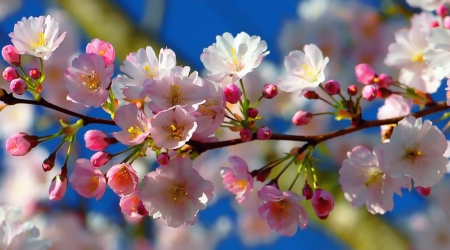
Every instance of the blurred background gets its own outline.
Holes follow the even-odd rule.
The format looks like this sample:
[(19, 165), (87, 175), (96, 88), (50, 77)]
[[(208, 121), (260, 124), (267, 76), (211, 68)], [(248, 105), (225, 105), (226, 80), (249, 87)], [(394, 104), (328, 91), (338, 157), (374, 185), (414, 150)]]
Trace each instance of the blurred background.
[[(310, 215), (310, 225), (304, 230), (299, 229), (294, 237), (281, 237), (269, 228), (256, 212), (259, 201), (256, 192), (240, 207), (223, 187), (218, 167), (228, 165), (227, 158), (231, 155), (238, 155), (246, 160), (251, 170), (256, 169), (300, 144), (280, 141), (253, 142), (239, 146), (204, 153), (195, 162), (195, 166), (203, 177), (215, 184), (215, 198), (208, 208), (200, 212), (199, 222), (192, 226), (175, 229), (166, 227), (149, 218), (137, 220), (123, 217), (118, 204), (119, 198), (108, 188), (103, 198), (98, 201), (81, 197), (69, 187), (65, 197), (54, 203), (48, 200), (48, 188), (53, 177), (58, 173), (65, 155), (59, 155), (59, 162), (51, 172), (43, 173), (41, 163), (57, 146), (59, 142), (44, 143), (23, 157), (12, 157), (0, 146), (0, 203), (22, 207), (24, 219), (33, 221), (41, 231), (41, 237), (53, 239), (52, 249), (191, 249), (199, 250), (221, 249), (450, 249), (450, 201), (448, 191), (450, 181), (446, 178), (434, 188), (429, 198), (405, 189), (402, 199), (396, 195), (394, 210), (383, 215), (372, 216), (363, 208), (353, 208), (344, 198), (338, 182), (338, 171), (347, 151), (358, 145), (364, 145), (370, 149), (380, 141), (380, 128), (374, 128), (332, 140), (319, 147), (314, 154), (319, 160), (319, 181), (322, 187), (332, 192), (336, 199), (336, 207), (327, 220), (318, 221), (309, 202), (303, 203)], [(243, 31), (260, 37), (267, 42), (270, 53), (259, 67), (243, 79), (250, 97), (255, 102), (264, 84), (275, 82), (284, 72), (283, 59), (291, 50), (302, 49), (306, 43), (316, 43), (330, 59), (326, 72), (327, 79), (339, 80), (343, 89), (356, 82), (354, 66), (359, 63), (369, 63), (378, 71), (396, 75), (398, 70), (383, 65), (388, 45), (394, 41), (394, 32), (409, 25), (409, 17), (421, 10), (409, 8), (402, 0), (310, 0), (306, 1), (290, 0), (277, 1), (269, 0), (190, 0), (0, 0), (0, 46), (10, 44), (9, 33), (13, 31), (14, 24), (24, 17), (50, 15), (60, 23), (60, 32), (67, 31), (66, 39), (45, 64), (44, 98), (51, 102), (72, 110), (103, 118), (109, 118), (103, 110), (86, 109), (66, 101), (67, 92), (62, 82), (64, 71), (78, 54), (84, 52), (87, 43), (94, 37), (110, 42), (116, 50), (115, 75), (120, 73), (119, 68), (126, 55), (151, 45), (157, 52), (162, 46), (175, 50), (178, 64), (205, 73), (200, 58), (203, 49), (214, 43), (216, 36), (228, 31), (234, 35)], [(271, 127), (274, 133), (314, 135), (349, 126), (349, 121), (339, 121), (323, 116), (300, 128), (293, 126), (290, 120), (297, 110), (304, 109), (314, 113), (330, 110), (322, 103), (310, 101), (293, 94), (281, 94), (272, 100), (263, 100), (259, 109), (264, 118), (259, 124)], [(53, 111), (27, 105), (14, 105), (0, 111), (0, 140), (3, 146), (8, 137), (17, 132), (45, 135), (58, 131), (58, 119), (74, 123), (72, 118)], [(101, 129), (111, 133), (119, 129), (109, 126), (89, 125), (78, 133), (75, 153), (70, 162), (78, 158), (89, 158), (94, 153), (84, 147), (83, 133), (89, 129)], [(156, 167), (154, 155), (150, 154), (146, 158), (133, 164), (141, 177)], [(363, 107), (363, 119), (374, 119), (384, 100), (378, 100)], [(237, 138), (238, 134), (228, 131), (218, 131), (219, 139)], [(294, 170), (285, 174), (281, 186), (290, 187)], [(37, 62), (25, 56), (25, 69), (35, 67)], [(443, 88), (432, 96), (437, 100), (445, 100)], [(116, 145), (109, 150), (116, 153), (124, 146)], [(294, 186), (294, 190), (300, 191), (303, 183), (299, 181)], [(8, 84), (1, 79), (0, 86), (8, 90)], [(0, 69), (8, 66), (0, 60)], [(264, 185), (257, 183), (255, 191)]]

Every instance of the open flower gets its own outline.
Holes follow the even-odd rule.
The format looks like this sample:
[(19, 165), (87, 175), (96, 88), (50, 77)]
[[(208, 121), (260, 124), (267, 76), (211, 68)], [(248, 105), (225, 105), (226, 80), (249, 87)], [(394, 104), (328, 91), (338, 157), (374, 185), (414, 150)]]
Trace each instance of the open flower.
[(319, 84), (325, 80), (324, 70), (329, 61), (328, 56), (324, 58), (321, 50), (314, 44), (309, 44), (304, 46), (304, 52), (298, 50), (292, 51), (285, 57), (284, 64), (289, 74), (286, 76), (279, 79), (278, 84), (279, 89), (286, 92), (294, 92), (301, 91), (300, 95), (303, 95), (305, 92), (315, 90), (319, 85)]
[(197, 221), (198, 211), (206, 208), (206, 203), (212, 199), (214, 187), (210, 181), (204, 180), (194, 168), (192, 161), (188, 158), (174, 157), (169, 164), (159, 167), (154, 171), (147, 174), (144, 179), (144, 185), (141, 191), (143, 204), (149, 213), (153, 218), (160, 218), (163, 224), (173, 227), (178, 227), (185, 225), (193, 224)]
[(223, 183), (225, 186), (231, 193), (236, 194), (236, 199), (238, 203), (242, 203), (249, 195), (253, 189), (253, 177), (250, 175), (248, 167), (245, 161), (241, 158), (237, 156), (232, 156), (228, 159), (232, 166), (233, 167), (221, 167), (220, 173), (223, 179)]
[(122, 164), (115, 165), (109, 169), (106, 175), (109, 185), (114, 192), (120, 196), (127, 196), (133, 194), (138, 188), (139, 182), (139, 178), (136, 172), (130, 164), (124, 163), (120, 163)]
[(305, 209), (298, 203), (305, 198), (302, 196), (298, 196), (295, 192), (287, 191), (282, 192), (274, 186), (265, 186), (258, 192), (258, 196), (263, 200), (260, 205), (258, 211), (262, 219), (266, 219), (271, 229), (276, 231), (285, 236), (294, 236), (299, 225), (301, 229), (305, 229), (308, 223), (308, 218)]
[(97, 168), (92, 165), (89, 159), (85, 159), (81, 158), (76, 161), (73, 171), (69, 178), (69, 182), (72, 184), (72, 188), (78, 192), (82, 197), (89, 198), (96, 197), (96, 200), (100, 199), (103, 195), (106, 189), (106, 179), (102, 172)]
[(422, 119), (409, 116), (401, 120), (394, 129), (389, 142), (378, 145), (384, 152), (384, 159), (390, 172), (392, 177), (397, 178), (404, 176), (411, 176), (414, 180), (414, 186), (431, 187), (439, 182), (447, 170), (446, 165), (450, 162), (444, 155), (448, 145), (444, 135), (436, 126), (432, 126), (431, 122), (427, 119), (422, 125)]
[(29, 54), (47, 60), (63, 40), (65, 36), (65, 32), (60, 36), (58, 38), (59, 30), (59, 25), (53, 17), (52, 19), (49, 15), (45, 16), (24, 18), (14, 25), (14, 31), (9, 34), (12, 42), (19, 52), (21, 54)]
[(427, 41), (431, 46), (426, 52), (423, 57), (429, 67), (435, 69), (436, 78), (441, 79), (445, 77), (450, 77), (450, 58), (449, 60), (450, 52), (450, 30), (448, 29), (438, 27), (434, 28), (430, 31), (430, 35)]
[(151, 125), (150, 132), (154, 141), (156, 146), (160, 148), (166, 148), (173, 149), (178, 148), (184, 145), (192, 136), (197, 127), (197, 123), (195, 117), (179, 106), (175, 106), (175, 107), (162, 111), (155, 115), (151, 121)]
[(141, 218), (144, 213), (147, 213), (143, 205), (140, 191), (136, 191), (134, 194), (127, 196), (122, 196), (122, 197), (119, 203), (122, 213), (130, 217), (139, 218)]
[(115, 123), (123, 130), (118, 132), (114, 132), (113, 136), (124, 145), (137, 145), (143, 142), (150, 132), (150, 122), (146, 116), (138, 110), (137, 106), (132, 104), (128, 104), (120, 107), (116, 112), (114, 119)]
[(112, 64), (105, 68), (105, 65), (102, 56), (90, 53), (92, 54), (81, 54), (72, 61), (72, 67), (68, 67), (64, 75), (63, 80), (69, 92), (67, 99), (88, 107), (90, 106), (99, 107), (108, 99), (109, 93), (107, 89), (109, 87), (114, 68)]
[[(261, 40), (259, 36), (250, 36), (244, 32), (239, 33), (235, 38), (230, 33), (226, 32), (221, 36), (216, 36), (216, 42), (207, 48), (204, 49), (200, 57), (201, 60), (208, 72), (208, 77), (214, 81), (226, 84), (237, 81), (250, 72), (259, 65), (265, 56), (269, 54), (266, 42)], [(224, 81), (225, 77), (228, 80)]]

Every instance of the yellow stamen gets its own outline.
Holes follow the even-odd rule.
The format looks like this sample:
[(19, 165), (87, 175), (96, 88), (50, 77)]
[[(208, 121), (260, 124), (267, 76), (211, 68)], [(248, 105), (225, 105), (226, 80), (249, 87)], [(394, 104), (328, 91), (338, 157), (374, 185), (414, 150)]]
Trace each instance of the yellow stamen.
[(165, 197), (167, 199), (169, 199), (169, 203), (175, 206), (182, 205), (184, 205), (184, 199), (188, 196), (188, 192), (186, 191), (187, 187), (186, 182), (181, 182), (183, 183), (176, 183), (171, 186), (168, 190), (164, 191), (163, 191), (161, 195)]
[(157, 71), (156, 67), (151, 67), (147, 65), (146, 64), (143, 68), (144, 72), (146, 78), (154, 78), (158, 75), (158, 71)]
[(271, 208), (271, 212), (276, 215), (276, 219), (279, 220), (281, 216), (284, 218), (288, 218), (289, 216), (289, 204), (286, 200), (282, 200), (278, 202), (272, 204)]
[(105, 52), (102, 50), (98, 53), (102, 56), (104, 56)]
[(372, 185), (377, 185), (377, 186), (381, 184), (383, 178), (386, 175), (377, 168), (370, 168), (366, 173), (366, 178), (367, 176), (366, 182), (363, 184), (367, 187), (371, 186)]
[(415, 55), (414, 55), (411, 60), (413, 61), (411, 62), (422, 62), (423, 60), (424, 53), (419, 53)]
[(46, 39), (44, 33), (40, 32), (37, 33), (37, 38), (36, 40), (32, 40), (29, 44), (29, 45), (32, 49), (37, 50), (37, 48), (43, 47), (47, 47), (48, 45), (48, 39)]
[(232, 187), (237, 186), (241, 189), (245, 189), (247, 186), (248, 182), (245, 180), (238, 180), (234, 183), (233, 183), (231, 187), (234, 188)]
[(180, 87), (176, 85), (171, 86), (170, 95), (169, 99), (172, 105), (173, 106), (174, 106), (181, 103), (183, 100), (182, 94), (180, 90)]
[(404, 159), (406, 159), (410, 161), (414, 162), (416, 158), (421, 156), (422, 154), (423, 153), (419, 150), (415, 148), (408, 148), (404, 150)]
[(124, 184), (128, 182), (131, 178), (130, 174), (126, 167), (123, 164), (121, 168), (116, 174), (117, 182), (121, 183), (119, 184)]
[(174, 119), (173, 118), (172, 123), (170, 126), (163, 126), (163, 129), (168, 132), (167, 139), (172, 139), (181, 140), (181, 139), (183, 136), (183, 132), (186, 127), (186, 125), (180, 126), (178, 125), (176, 120)]
[(136, 126), (130, 126), (127, 130), (129, 134), (129, 137), (130, 139), (134, 139), (141, 134), (145, 133), (144, 132), (142, 129), (135, 125)]
[(236, 71), (240, 72), (243, 68), (234, 48), (233, 47), (230, 49), (232, 58), (231, 57), (232, 61), (232, 65)]
[(305, 64), (303, 64), (302, 67), (304, 70), (305, 75), (302, 77), (309, 81), (314, 82), (312, 81), (317, 81), (318, 75), (319, 72), (315, 72), (317, 71), (311, 66), (309, 66)]
[(99, 178), (94, 176), (91, 176), (91, 179), (89, 183), (89, 191), (92, 193), (98, 188), (99, 184)]
[(97, 71), (91, 71), (91, 72), (86, 75), (87, 74), (82, 74), (81, 76), (81, 80), (82, 82), (88, 89), (92, 90), (96, 90), (100, 87), (101, 83), (100, 78), (99, 80), (99, 75)]

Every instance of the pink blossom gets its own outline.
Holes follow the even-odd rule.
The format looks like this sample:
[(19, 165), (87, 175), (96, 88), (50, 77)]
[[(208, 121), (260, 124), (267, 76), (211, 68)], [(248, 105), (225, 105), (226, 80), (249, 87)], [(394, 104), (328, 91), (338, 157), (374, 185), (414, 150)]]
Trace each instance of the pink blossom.
[(339, 181), (342, 187), (345, 197), (353, 206), (358, 207), (365, 204), (366, 208), (370, 213), (374, 214), (378, 213), (383, 214), (387, 211), (391, 211), (394, 205), (393, 200), (394, 192), (401, 196), (402, 194), (401, 189), (402, 187), (411, 189), (411, 179), (408, 177), (392, 178), (383, 160), (383, 151), (376, 147), (373, 153), (362, 146), (357, 146), (347, 153), (348, 159), (344, 160), (339, 171), (340, 176)]
[(278, 95), (278, 89), (276, 85), (274, 84), (267, 84), (263, 87), (262, 96), (267, 99), (271, 99)]
[(239, 134), (242, 141), (245, 142), (250, 141), (252, 138), (252, 134), (251, 130), (247, 128), (243, 128), (240, 132)]
[(31, 78), (35, 80), (39, 79), (41, 77), (41, 73), (37, 68), (33, 68), (29, 70), (30, 79)]
[(102, 57), (96, 54), (81, 54), (72, 61), (72, 66), (67, 68), (63, 80), (69, 92), (67, 99), (88, 107), (90, 106), (99, 107), (108, 99), (109, 93), (107, 89), (110, 85), (114, 68), (112, 64), (107, 67), (106, 68)]
[(113, 47), (110, 43), (100, 40), (96, 38), (91, 41), (91, 42), (87, 44), (86, 49), (86, 53), (93, 53), (102, 56), (104, 63), (105, 67), (107, 67), (112, 64), (113, 64), (115, 56), (115, 51)]
[(450, 162), (444, 155), (448, 145), (445, 137), (439, 129), (428, 120), (422, 123), (422, 119), (409, 116), (401, 120), (394, 129), (389, 142), (381, 144), (379, 147), (384, 151), (384, 158), (392, 177), (397, 178), (404, 176), (409, 176), (414, 179), (414, 186), (431, 187), (439, 182), (447, 170), (446, 165)]
[(121, 163), (113, 166), (107, 171), (106, 178), (108, 179), (108, 183), (111, 188), (114, 192), (120, 196), (127, 196), (133, 194), (138, 188), (139, 182), (139, 178), (136, 172), (130, 164), (125, 163)]
[(76, 161), (74, 167), (73, 171), (69, 178), (69, 182), (72, 183), (72, 188), (78, 192), (82, 197), (89, 198), (96, 197), (96, 200), (100, 199), (103, 195), (106, 189), (106, 179), (102, 172), (98, 169), (94, 167), (88, 159), (81, 158)]
[(257, 138), (260, 140), (265, 140), (269, 139), (272, 135), (272, 133), (270, 129), (270, 128), (263, 126), (262, 126), (258, 128), (257, 133)]
[(351, 96), (356, 96), (358, 92), (358, 89), (356, 85), (350, 85), (347, 89), (347, 93)]
[(2, 56), (5, 61), (12, 65), (16, 66), (20, 66), (21, 62), (21, 57), (17, 49), (12, 45), (7, 45), (2, 48)]
[(367, 100), (370, 101), (374, 101), (372, 100), (376, 99), (378, 92), (378, 90), (375, 86), (371, 85), (366, 85), (368, 86), (364, 86), (362, 90), (362, 97)]
[(19, 77), (19, 74), (16, 69), (15, 69), (11, 67), (6, 67), (2, 75), (6, 82), (10, 82), (15, 79)]
[(210, 181), (204, 180), (194, 168), (192, 161), (188, 158), (175, 157), (167, 165), (158, 167), (156, 170), (147, 174), (144, 179), (144, 185), (141, 191), (143, 204), (153, 218), (161, 218), (162, 223), (171, 227), (178, 227), (185, 225), (193, 224), (197, 221), (198, 211), (206, 208), (206, 203), (212, 199), (214, 187)]
[(197, 123), (195, 117), (193, 116), (180, 106), (175, 106), (175, 107), (160, 112), (152, 118), (150, 132), (154, 141), (156, 146), (160, 148), (166, 148), (173, 149), (178, 148), (184, 145), (192, 136), (197, 127)]
[(294, 236), (299, 225), (301, 229), (305, 229), (308, 223), (308, 218), (305, 209), (298, 203), (305, 198), (301, 196), (298, 196), (295, 192), (287, 191), (282, 192), (274, 186), (265, 186), (258, 192), (258, 196), (263, 200), (260, 205), (258, 211), (261, 218), (267, 220), (270, 228), (285, 236)]
[(56, 175), (52, 181), (49, 190), (49, 199), (53, 201), (56, 201), (61, 199), (65, 195), (68, 185), (67, 177), (59, 175)]
[(162, 152), (164, 153), (159, 154), (157, 158), (157, 162), (161, 165), (166, 165), (170, 162), (170, 158), (169, 154)]
[(317, 216), (321, 219), (326, 219), (331, 211), (333, 210), (334, 206), (334, 199), (332, 195), (327, 191), (319, 188), (315, 191), (311, 200), (312, 205)]
[(232, 156), (227, 159), (231, 163), (232, 167), (221, 167), (220, 173), (223, 179), (223, 183), (228, 190), (232, 193), (236, 195), (236, 201), (241, 204), (249, 195), (253, 189), (253, 178), (250, 174), (247, 164), (243, 159), (237, 156)]
[(122, 213), (130, 217), (137, 218), (141, 218), (143, 214), (142, 213), (143, 205), (140, 191), (136, 191), (134, 194), (127, 196), (122, 196), (119, 203)]
[(376, 75), (375, 71), (370, 65), (366, 64), (358, 64), (355, 68), (355, 74), (357, 78), (358, 82), (362, 83), (363, 84), (373, 84), (376, 77)]
[(25, 81), (21, 78), (16, 78), (18, 79), (13, 79), (10, 84), (10, 88), (11, 90), (14, 94), (21, 95), (25, 93), (27, 89), (27, 85)]
[(110, 159), (114, 156), (109, 153), (104, 151), (100, 151), (91, 156), (91, 162), (94, 167), (101, 167), (105, 165)]
[(223, 92), (226, 100), (228, 103), (235, 104), (240, 100), (242, 93), (242, 92), (239, 87), (235, 86), (237, 85), (233, 83), (229, 83), (228, 85), (223, 88)]
[(113, 136), (124, 145), (137, 145), (143, 142), (149, 135), (151, 126), (150, 122), (146, 116), (138, 109), (136, 105), (129, 104), (120, 107), (116, 112), (114, 119), (115, 123), (123, 130), (118, 132), (114, 132)]
[(331, 95), (335, 95), (339, 93), (340, 93), (340, 85), (338, 81), (334, 80), (329, 80), (324, 84), (324, 88), (327, 93)]
[(84, 139), (86, 144), (86, 148), (87, 148), (94, 151), (98, 151), (103, 150), (109, 146), (108, 140), (106, 139), (110, 138), (103, 132), (99, 130), (88, 130), (84, 135)]
[(293, 124), (297, 125), (295, 126), (300, 126), (305, 125), (309, 123), (313, 117), (313, 114), (309, 112), (301, 110), (298, 110), (294, 115), (292, 119)]
[(11, 136), (6, 142), (6, 148), (9, 154), (15, 156), (21, 156), (25, 155), (38, 144), (37, 137), (35, 136), (31, 136), (25, 133), (21, 132), (20, 132)]

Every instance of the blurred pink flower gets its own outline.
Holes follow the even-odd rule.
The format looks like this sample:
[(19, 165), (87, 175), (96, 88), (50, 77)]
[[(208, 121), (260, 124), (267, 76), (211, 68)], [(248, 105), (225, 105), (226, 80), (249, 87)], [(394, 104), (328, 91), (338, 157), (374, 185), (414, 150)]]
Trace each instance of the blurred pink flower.
[(220, 173), (223, 179), (223, 183), (225, 186), (231, 193), (236, 194), (236, 201), (241, 204), (249, 195), (253, 189), (253, 178), (250, 174), (247, 164), (243, 159), (237, 156), (232, 156), (228, 158), (228, 159), (232, 166), (233, 167), (221, 167)]
[(141, 218), (143, 214), (142, 214), (140, 210), (141, 210), (140, 206), (143, 206), (141, 195), (140, 191), (137, 191), (131, 195), (127, 196), (122, 196), (119, 203), (122, 213), (130, 217), (139, 218)]
[(86, 198), (90, 198), (95, 197), (97, 201), (102, 197), (106, 189), (106, 179), (102, 172), (98, 169), (94, 167), (88, 159), (81, 158), (76, 161), (74, 167), (73, 171), (69, 178), (69, 182), (72, 183), (72, 188), (78, 192), (82, 196)]
[(334, 202), (334, 197), (327, 191), (319, 188), (315, 191), (311, 200), (312, 205), (317, 216), (321, 219), (326, 219), (331, 211), (333, 210), (335, 201)]

